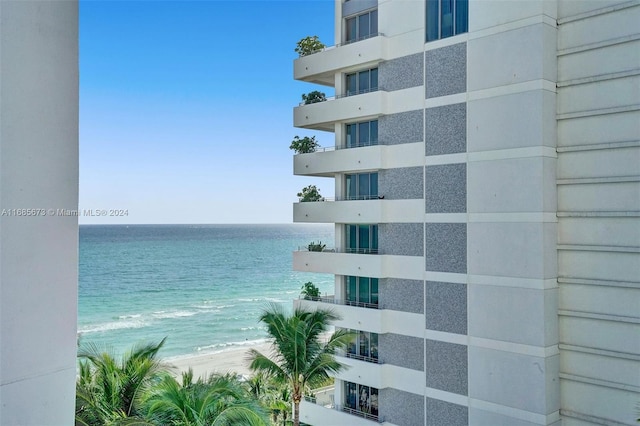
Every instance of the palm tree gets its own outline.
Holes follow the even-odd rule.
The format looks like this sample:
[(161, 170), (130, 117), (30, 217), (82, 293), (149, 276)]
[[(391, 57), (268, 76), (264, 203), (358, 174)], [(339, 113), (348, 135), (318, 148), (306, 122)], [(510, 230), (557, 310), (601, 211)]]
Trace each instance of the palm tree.
[(167, 374), (161, 383), (156, 386), (147, 401), (149, 418), (162, 425), (185, 426), (225, 426), (230, 425), (263, 426), (268, 425), (268, 419), (256, 402), (251, 400), (250, 396), (238, 379), (233, 374), (221, 375), (212, 374), (205, 380), (200, 378), (194, 383), (193, 378), (193, 373), (191, 369), (182, 375), (182, 385), (173, 377)]
[(340, 318), (330, 311), (323, 310), (307, 311), (301, 308), (295, 308), (292, 315), (288, 315), (281, 306), (273, 304), (260, 315), (260, 321), (266, 325), (269, 335), (273, 338), (272, 349), (272, 357), (267, 356), (254, 349), (249, 351), (248, 358), (251, 370), (264, 372), (281, 382), (289, 385), (294, 405), (294, 426), (299, 426), (299, 405), (305, 391), (325, 383), (329, 377), (329, 373), (339, 372), (344, 366), (335, 359), (336, 350), (345, 347), (353, 336), (345, 330), (339, 330), (332, 335), (326, 343), (321, 343), (322, 334), (327, 331), (330, 322)]
[(76, 387), (76, 425), (86, 426), (103, 425), (150, 425), (143, 418), (143, 413), (141, 409), (144, 396), (150, 387), (166, 372), (166, 368), (156, 357), (165, 340), (155, 344), (140, 344), (135, 346), (124, 355), (120, 361), (108, 350), (100, 348), (94, 344), (83, 345), (77, 356), (82, 359), (79, 364), (79, 375)]

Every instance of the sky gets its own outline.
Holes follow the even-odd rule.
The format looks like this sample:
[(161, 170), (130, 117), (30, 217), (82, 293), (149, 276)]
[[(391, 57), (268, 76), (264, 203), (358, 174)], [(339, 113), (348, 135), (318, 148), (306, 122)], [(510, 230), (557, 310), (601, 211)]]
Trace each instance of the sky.
[[(301, 100), (301, 94), (319, 89), (332, 96), (334, 90), (292, 80), (296, 41), (317, 34), (326, 45), (333, 45), (333, 0), (96, 1), (80, 0), (80, 223), (140, 224), (219, 223), (291, 223), (296, 193), (309, 184), (317, 185), (325, 197), (333, 194), (333, 179), (293, 176), (291, 142), (294, 136), (316, 136), (322, 146), (334, 145), (333, 134), (293, 128), (293, 109)], [(109, 214), (119, 210), (123, 216), (96, 216), (103, 209)], [(94, 216), (81, 214), (86, 210), (93, 210)]]

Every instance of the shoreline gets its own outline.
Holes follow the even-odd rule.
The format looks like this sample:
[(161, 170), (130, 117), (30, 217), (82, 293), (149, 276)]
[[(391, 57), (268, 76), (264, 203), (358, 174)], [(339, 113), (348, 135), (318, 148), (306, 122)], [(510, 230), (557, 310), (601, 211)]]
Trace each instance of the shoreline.
[(254, 373), (248, 367), (249, 363), (246, 359), (249, 349), (255, 349), (264, 354), (269, 355), (271, 351), (271, 342), (267, 340), (266, 341), (222, 350), (203, 354), (188, 355), (172, 357), (161, 360), (174, 369), (175, 376), (177, 376), (191, 368), (195, 378), (203, 376), (204, 377), (212, 373), (226, 374), (232, 372), (244, 376), (250, 376)]

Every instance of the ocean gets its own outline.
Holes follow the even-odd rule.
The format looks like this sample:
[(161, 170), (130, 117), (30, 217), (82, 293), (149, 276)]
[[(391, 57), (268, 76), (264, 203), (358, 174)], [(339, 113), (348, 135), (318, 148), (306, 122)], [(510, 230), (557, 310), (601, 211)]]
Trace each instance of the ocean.
[(257, 319), (260, 314), (271, 301), (291, 309), (293, 299), (298, 297), (303, 283), (312, 280), (324, 295), (333, 293), (334, 275), (297, 272), (292, 270), (292, 251), (313, 241), (333, 242), (334, 236), (333, 225), (284, 224), (280, 225), (81, 225), (79, 232), (79, 279), (78, 328), (80, 343), (92, 342), (112, 349), (117, 355), (138, 342), (156, 342), (167, 336), (166, 342), (160, 353), (161, 357), (168, 358), (204, 354), (264, 341), (267, 334)]

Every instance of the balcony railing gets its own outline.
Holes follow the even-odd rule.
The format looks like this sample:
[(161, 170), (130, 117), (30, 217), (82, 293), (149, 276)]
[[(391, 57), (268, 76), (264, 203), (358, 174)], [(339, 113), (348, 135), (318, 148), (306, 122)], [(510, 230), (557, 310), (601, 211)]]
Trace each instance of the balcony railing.
[(343, 253), (362, 254), (378, 254), (379, 252), (377, 248), (345, 248)]
[(338, 299), (333, 295), (308, 298), (310, 297), (304, 297), (301, 299), (316, 301), (333, 304), (339, 305), (359, 307), (373, 309), (380, 309), (378, 303), (369, 303), (363, 302)]
[[(334, 248), (325, 248), (320, 252), (337, 253), (362, 254), (379, 254), (379, 250), (376, 248), (346, 248), (341, 250)], [(311, 251), (306, 247), (298, 246), (298, 251)]]
[(348, 97), (369, 93), (380, 91), (385, 90), (379, 87), (378, 87), (373, 88), (354, 91), (350, 91), (342, 94), (338, 94), (333, 96), (326, 97), (322, 100), (312, 102), (304, 101), (299, 102), (298, 106), (312, 105), (325, 102)]
[(384, 36), (384, 33), (377, 32), (379, 33), (374, 33), (351, 40), (340, 43), (333, 46), (327, 46), (323, 48), (317, 50), (301, 57), (305, 57), (329, 50), (335, 49), (335, 48), (343, 46), (348, 45), (364, 40), (380, 36)]
[[(344, 145), (340, 145), (325, 147), (320, 147), (316, 148), (314, 152), (326, 152), (339, 150), (356, 148), (372, 146), (385, 145), (385, 143), (377, 141), (370, 141), (366, 142), (352, 144), (348, 146)], [(298, 155), (301, 153), (297, 153), (293, 155)]]
[(336, 95), (331, 99), (339, 99), (352, 96), (375, 92), (382, 90), (384, 90), (379, 87), (375, 87), (375, 88), (364, 89), (356, 91), (348, 91), (345, 93)]
[(334, 395), (335, 389), (332, 387), (328, 387), (315, 390), (313, 392), (315, 396), (304, 396), (305, 401), (325, 407), (333, 409), (380, 423), (384, 422), (383, 418), (376, 414), (370, 413), (356, 409), (341, 405), (336, 405), (334, 402)]
[(342, 411), (349, 414), (354, 415), (370, 420), (380, 423), (384, 423), (384, 420), (380, 418), (377, 414), (368, 413), (357, 409), (346, 407), (347, 406), (336, 405), (335, 409)]
[(382, 361), (378, 358), (371, 357), (365, 356), (360, 355), (347, 352), (347, 353), (344, 354), (345, 357), (362, 361), (372, 363), (378, 364), (382, 364)]

